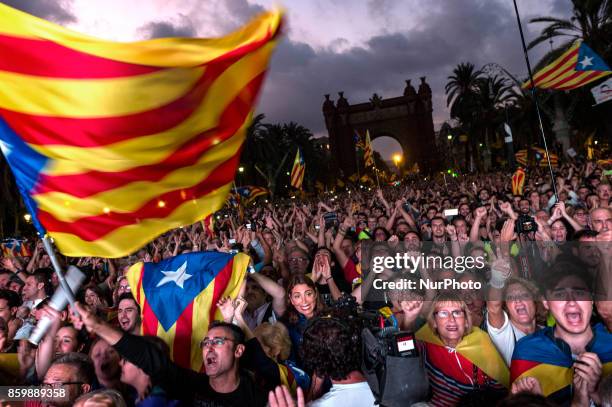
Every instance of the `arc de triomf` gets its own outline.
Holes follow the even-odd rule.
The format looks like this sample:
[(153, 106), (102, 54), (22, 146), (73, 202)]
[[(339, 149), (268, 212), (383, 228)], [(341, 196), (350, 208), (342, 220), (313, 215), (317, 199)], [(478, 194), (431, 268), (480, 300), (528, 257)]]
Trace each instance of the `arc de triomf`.
[(336, 103), (326, 94), (323, 106), (323, 112), (330, 143), (331, 153), (335, 163), (334, 173), (338, 176), (348, 176), (357, 172), (354, 134), (358, 134), (363, 138), (368, 129), (371, 139), (386, 136), (396, 139), (403, 148), (404, 168), (411, 168), (416, 162), (421, 170), (427, 173), (436, 169), (439, 165), (440, 160), (435, 151), (434, 132), (432, 113), (432, 92), (424, 76), (421, 80), (418, 91), (413, 87), (410, 80), (406, 80), (406, 85), (402, 96), (384, 99), (375, 93), (368, 102), (350, 105), (343, 92), (339, 92), (339, 98)]

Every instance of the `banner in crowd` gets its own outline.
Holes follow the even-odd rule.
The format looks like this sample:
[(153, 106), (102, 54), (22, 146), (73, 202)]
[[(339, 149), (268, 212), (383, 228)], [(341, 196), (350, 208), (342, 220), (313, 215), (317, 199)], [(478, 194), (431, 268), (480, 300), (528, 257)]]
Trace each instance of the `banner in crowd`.
[(231, 187), (247, 129), (280, 31), (281, 16), (279, 12), (264, 13), (244, 27), (225, 37), (216, 39), (169, 38), (131, 43), (108, 42), (80, 34), (0, 4), (0, 54), (12, 56), (0, 60), (0, 146), (12, 169), (34, 225), (41, 235), (49, 234), (63, 254), (73, 256), (120, 257), (131, 253), (158, 235), (177, 227), (194, 223), (221, 207)]
[(248, 205), (251, 202), (256, 198), (267, 194), (270, 192), (266, 188), (255, 186), (243, 186), (237, 187), (231, 192), (236, 195), (238, 202), (242, 202), (244, 205)]
[(222, 319), (222, 315), (217, 311), (216, 304), (220, 298), (228, 296), (236, 298), (243, 283), (250, 260), (249, 256), (243, 253), (235, 254), (216, 252), (195, 252), (181, 255), (155, 263), (137, 263), (128, 270), (127, 277), (133, 294), (141, 309), (142, 319), (142, 334), (157, 336), (163, 339), (170, 348), (172, 359), (181, 366), (199, 371), (202, 365), (202, 354), (199, 343), (207, 332), (209, 323), (217, 319)]
[(25, 240), (21, 239), (6, 239), (0, 243), (1, 252), (4, 257), (29, 257), (33, 255)]
[(303, 156), (300, 148), (298, 147), (296, 155), (290, 176), (291, 186), (297, 189), (301, 189), (305, 173), (305, 164)]
[[(583, 42), (577, 39), (569, 49), (554, 61), (537, 72), (533, 76), (533, 86), (542, 89), (567, 90), (575, 89), (588, 84), (612, 73), (612, 71), (602, 58), (598, 55), (589, 47)], [(524, 88), (531, 88), (532, 84), (530, 80), (521, 85)]]
[(591, 88), (591, 92), (595, 100), (596, 104), (600, 104), (610, 100), (612, 100), (612, 78), (608, 78), (607, 80), (603, 82), (599, 85)]
[(512, 191), (513, 195), (522, 195), (523, 193), (523, 189), (525, 181), (525, 172), (520, 166), (512, 176)]
[[(539, 165), (541, 167), (546, 167), (548, 164), (547, 155), (545, 150), (541, 148), (537, 147), (531, 147), (534, 154), (535, 161), (535, 165)], [(528, 149), (518, 151), (515, 155), (515, 158), (518, 163), (525, 167), (529, 165), (528, 160)], [(551, 166), (555, 167), (558, 166), (558, 155), (550, 153)]]

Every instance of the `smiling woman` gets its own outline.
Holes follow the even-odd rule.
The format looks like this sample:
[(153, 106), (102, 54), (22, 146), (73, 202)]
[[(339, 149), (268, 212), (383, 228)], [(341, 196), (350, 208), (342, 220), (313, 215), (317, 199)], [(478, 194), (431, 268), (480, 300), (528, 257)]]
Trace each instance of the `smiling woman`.
[(488, 335), (476, 327), (472, 327), (472, 322), (466, 303), (454, 293), (443, 292), (435, 298), (428, 317), (428, 324), (418, 331), (417, 335), (432, 389), (431, 404), (439, 406), (453, 406), (469, 400), (475, 405), (492, 405), (506, 394), (509, 372), (501, 357), (491, 342)]

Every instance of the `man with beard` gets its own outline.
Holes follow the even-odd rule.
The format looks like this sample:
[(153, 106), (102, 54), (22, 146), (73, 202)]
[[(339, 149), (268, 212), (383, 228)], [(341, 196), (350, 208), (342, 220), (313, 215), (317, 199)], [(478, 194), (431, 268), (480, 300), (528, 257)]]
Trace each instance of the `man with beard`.
[(435, 217), (431, 220), (432, 242), (430, 253), (435, 253), (440, 255), (445, 256), (450, 254), (450, 250), (446, 243), (447, 243), (446, 232), (446, 222), (444, 218), (440, 217)]
[(114, 346), (121, 356), (150, 376), (156, 379), (167, 392), (169, 397), (195, 406), (218, 407), (264, 407), (267, 401), (267, 392), (280, 384), (278, 372), (269, 372), (258, 369), (254, 366), (259, 385), (238, 365), (244, 356), (247, 349), (243, 332), (236, 325), (216, 321), (210, 324), (206, 337), (201, 342), (205, 373), (199, 373), (192, 370), (180, 367), (174, 363), (154, 346), (141, 337), (124, 333), (114, 328), (96, 316), (87, 306), (77, 303), (76, 307), (87, 330), (95, 333), (103, 340)]
[(513, 354), (511, 368), (511, 382), (526, 377), (535, 377), (540, 383), (545, 397), (561, 405), (569, 405), (572, 401), (572, 396), (576, 396), (581, 392), (574, 389), (584, 389), (591, 400), (598, 404), (597, 386), (602, 376), (602, 365), (612, 363), (612, 335), (601, 324), (591, 327), (590, 322), (593, 305), (592, 294), (589, 277), (573, 264), (565, 262), (553, 265), (554, 273), (550, 274), (544, 285), (546, 289), (546, 299), (542, 302), (556, 321), (555, 327), (548, 327), (528, 336), (517, 343)]
[(124, 332), (136, 335), (140, 335), (141, 329), (141, 325), (140, 308), (131, 293), (123, 293), (118, 299), (118, 314), (117, 316), (120, 328)]

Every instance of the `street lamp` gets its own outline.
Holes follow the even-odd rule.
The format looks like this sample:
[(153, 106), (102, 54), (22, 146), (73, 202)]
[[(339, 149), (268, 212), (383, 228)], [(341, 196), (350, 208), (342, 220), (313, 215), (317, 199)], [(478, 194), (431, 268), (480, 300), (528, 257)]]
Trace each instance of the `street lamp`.
[(403, 158), (401, 154), (397, 153), (393, 155), (392, 158), (396, 166), (399, 168), (400, 162), (401, 164), (402, 158)]
[(238, 169), (239, 172), (242, 173), (244, 172), (244, 167), (242, 166), (241, 165)]
[(449, 141), (452, 140), (453, 137), (450, 133), (447, 137), (447, 138)]

